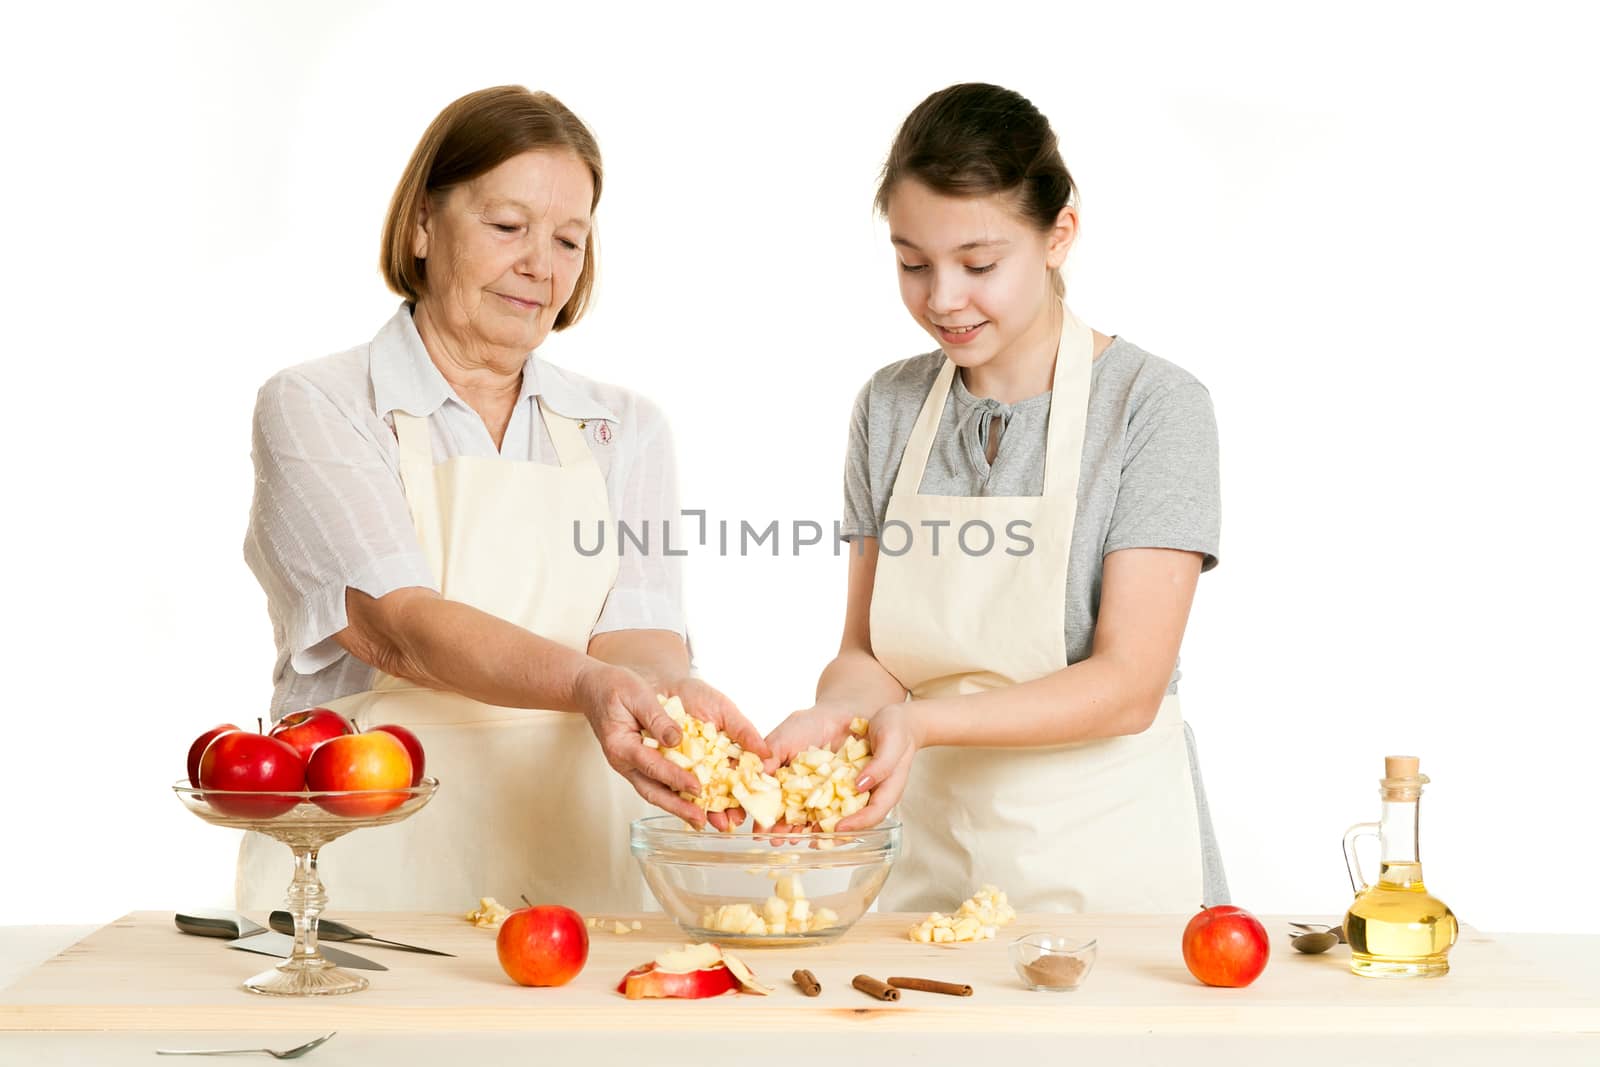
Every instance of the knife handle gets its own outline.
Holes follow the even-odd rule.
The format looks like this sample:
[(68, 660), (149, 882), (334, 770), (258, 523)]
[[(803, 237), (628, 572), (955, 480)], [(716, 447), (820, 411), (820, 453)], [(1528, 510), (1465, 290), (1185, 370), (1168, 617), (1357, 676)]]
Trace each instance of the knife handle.
[(228, 919), (189, 915), (182, 913), (175, 913), (174, 922), (177, 929), (186, 934), (216, 938), (235, 939), (240, 936), (238, 924)]

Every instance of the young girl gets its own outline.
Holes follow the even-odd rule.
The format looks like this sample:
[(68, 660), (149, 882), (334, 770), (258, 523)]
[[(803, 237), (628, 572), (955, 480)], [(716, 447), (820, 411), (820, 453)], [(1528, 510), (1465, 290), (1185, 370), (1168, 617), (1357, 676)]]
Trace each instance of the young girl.
[(1047, 120), (1023, 96), (993, 85), (962, 83), (929, 96), (904, 121), (883, 170), (876, 205), (888, 220), (905, 308), (939, 349), (883, 367), (859, 393), (852, 420), (845, 484), (845, 535), (863, 542), (852, 555), (841, 651), (821, 674), (814, 707), (793, 714), (770, 735), (770, 769), (809, 744), (837, 744), (854, 716), (868, 717), (874, 755), (856, 786), (874, 791), (869, 806), (837, 825), (841, 831), (876, 825), (898, 804), (906, 848), (881, 898), (885, 910), (946, 910), (984, 882), (997, 883), (1020, 910), (1183, 912), (1228, 899), (1189, 732), (1177, 704), (1178, 652), (1199, 575), (1218, 562), (1219, 499), (1216, 431), (1209, 394), (1193, 376), (1121, 338), (1090, 330), (1066, 308), (1060, 271), (1077, 233), (1076, 191)]

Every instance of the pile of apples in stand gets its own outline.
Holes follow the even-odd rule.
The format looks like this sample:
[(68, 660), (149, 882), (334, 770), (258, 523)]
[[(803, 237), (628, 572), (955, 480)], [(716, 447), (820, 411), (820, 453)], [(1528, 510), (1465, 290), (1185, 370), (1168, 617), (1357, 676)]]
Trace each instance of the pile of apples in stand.
[(190, 746), (187, 759), (188, 778), (193, 787), (217, 792), (207, 798), (213, 807), (227, 814), (246, 818), (268, 818), (284, 813), (301, 801), (293, 796), (252, 795), (226, 796), (227, 792), (292, 794), (305, 792), (370, 791), (362, 796), (314, 796), (310, 799), (327, 812), (348, 817), (372, 817), (391, 810), (406, 801), (407, 793), (382, 791), (407, 789), (422, 782), (425, 755), (416, 735), (401, 725), (384, 724), (360, 732), (349, 720), (331, 709), (318, 707), (285, 715), (265, 734), (242, 731), (234, 724), (222, 724), (200, 735)]

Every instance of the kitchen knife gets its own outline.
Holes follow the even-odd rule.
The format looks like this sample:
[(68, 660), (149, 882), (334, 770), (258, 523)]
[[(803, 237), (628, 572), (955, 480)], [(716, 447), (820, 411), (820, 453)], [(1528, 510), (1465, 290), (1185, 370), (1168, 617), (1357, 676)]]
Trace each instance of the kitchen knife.
[[(213, 909), (194, 909), (187, 913), (174, 913), (175, 926), (183, 933), (201, 936), (231, 939), (228, 946), (287, 959), (293, 952), (293, 937), (271, 932), (236, 912)], [(387, 970), (386, 966), (349, 952), (322, 945), (322, 955), (336, 966), (346, 966), (361, 969)]]
[[(370, 941), (381, 946), (425, 954), (455, 958), (454, 954), (381, 938), (330, 919), (320, 918), (318, 924), (318, 941), (335, 941), (342, 942), (356, 940)], [(269, 923), (272, 929), (281, 933), (292, 934), (294, 930), (293, 918), (288, 911), (276, 910), (269, 914)]]
[[(294, 937), (276, 932), (267, 931), (227, 942), (228, 947), (286, 959), (292, 955), (294, 946)], [(359, 969), (386, 971), (387, 967), (380, 963), (343, 950), (318, 943), (320, 954), (334, 965)]]

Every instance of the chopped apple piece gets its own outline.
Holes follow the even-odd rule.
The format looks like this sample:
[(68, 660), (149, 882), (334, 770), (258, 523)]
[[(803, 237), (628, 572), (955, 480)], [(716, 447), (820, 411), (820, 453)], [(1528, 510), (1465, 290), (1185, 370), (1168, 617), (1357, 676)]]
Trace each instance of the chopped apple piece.
[(935, 912), (908, 931), (908, 938), (923, 943), (969, 942), (993, 939), (999, 927), (1010, 923), (1017, 915), (1007, 901), (1005, 894), (992, 885), (985, 885), (971, 898), (962, 904), (954, 916)]
[(511, 913), (510, 909), (500, 904), (492, 897), (480, 898), (479, 906), (466, 914), (465, 918), (474, 925), (480, 927), (494, 927), (500, 925)]
[(685, 973), (710, 968), (721, 962), (722, 954), (718, 946), (712, 943), (697, 943), (688, 945), (680, 949), (667, 952), (657, 957), (653, 962), (658, 970), (674, 973)]

